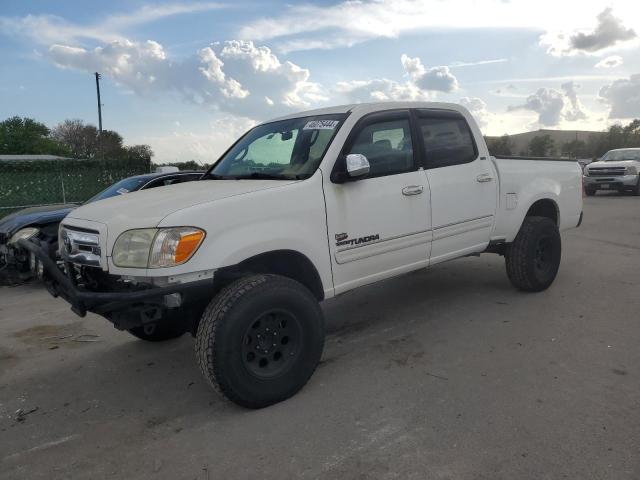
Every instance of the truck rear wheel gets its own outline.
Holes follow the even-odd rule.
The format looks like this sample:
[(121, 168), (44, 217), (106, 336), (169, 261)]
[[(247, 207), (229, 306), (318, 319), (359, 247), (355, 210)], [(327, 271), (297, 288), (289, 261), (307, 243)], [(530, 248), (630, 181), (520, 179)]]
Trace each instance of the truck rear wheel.
[(210, 302), (201, 319), (196, 336), (196, 355), (201, 371), (213, 388), (235, 403), (248, 408), (262, 408), (289, 398), (304, 386), (318, 365), (324, 345), (324, 318), (318, 302), (309, 290), (294, 280), (276, 275), (259, 274), (238, 280), (226, 287)]
[(507, 274), (512, 284), (517, 288), (524, 291), (536, 292), (544, 290), (550, 286), (556, 277), (559, 268), (561, 257), (561, 240), (558, 228), (554, 221), (545, 217), (532, 216), (525, 218), (520, 230), (515, 239), (507, 248), (505, 255)]

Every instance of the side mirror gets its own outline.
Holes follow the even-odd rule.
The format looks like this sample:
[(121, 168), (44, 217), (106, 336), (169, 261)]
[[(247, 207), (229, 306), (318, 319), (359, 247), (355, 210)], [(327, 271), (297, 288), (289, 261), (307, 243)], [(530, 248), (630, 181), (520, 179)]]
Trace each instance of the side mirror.
[(370, 165), (365, 155), (359, 154), (348, 154), (346, 157), (346, 167), (347, 173), (351, 178), (355, 178), (363, 176), (368, 174), (370, 170)]

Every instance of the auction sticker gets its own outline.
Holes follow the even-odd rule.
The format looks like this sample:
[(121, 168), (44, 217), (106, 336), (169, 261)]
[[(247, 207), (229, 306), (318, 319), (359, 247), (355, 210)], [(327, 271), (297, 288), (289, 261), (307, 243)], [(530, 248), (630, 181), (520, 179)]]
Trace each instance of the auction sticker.
[(314, 129), (318, 130), (323, 129), (327, 129), (332, 130), (336, 128), (339, 123), (339, 120), (316, 120), (314, 121), (309, 121), (303, 128), (303, 130), (307, 130)]

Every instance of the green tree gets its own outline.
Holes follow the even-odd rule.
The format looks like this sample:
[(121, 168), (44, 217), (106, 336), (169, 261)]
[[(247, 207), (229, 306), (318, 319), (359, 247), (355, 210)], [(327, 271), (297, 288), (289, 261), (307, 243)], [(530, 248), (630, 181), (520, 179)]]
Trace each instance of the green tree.
[(591, 154), (589, 151), (588, 146), (584, 141), (578, 140), (572, 140), (574, 141), (567, 142), (562, 145), (561, 152), (562, 156), (567, 156), (573, 158), (587, 158), (591, 156)]
[(45, 125), (30, 118), (15, 116), (0, 122), (0, 154), (38, 154), (67, 155), (70, 153), (68, 148), (64, 145), (49, 137), (49, 129)]
[(67, 119), (54, 127), (51, 133), (52, 137), (61, 143), (67, 146), (74, 158), (84, 158), (127, 159), (149, 161), (154, 154), (148, 145), (141, 145), (125, 146), (123, 138), (118, 132), (110, 130), (103, 130), (102, 135), (94, 125), (86, 124), (80, 119)]
[(504, 135), (499, 138), (492, 138), (484, 137), (487, 143), (488, 149), (491, 155), (506, 155), (504, 156), (512, 155), (512, 151), (513, 147), (510, 139), (508, 135)]
[(174, 166), (179, 168), (179, 170), (206, 170), (211, 166), (208, 164), (201, 164), (194, 160), (190, 160), (185, 162), (179, 162), (167, 163), (156, 165), (159, 166)]
[(98, 131), (95, 126), (86, 124), (81, 120), (77, 119), (68, 119), (55, 126), (50, 133), (52, 137), (69, 148), (74, 158), (92, 158), (98, 151)]
[(529, 153), (534, 156), (541, 157), (551, 156), (554, 150), (554, 142), (550, 135), (535, 136), (528, 144)]
[(127, 156), (123, 146), (123, 137), (115, 131), (107, 130), (103, 130), (102, 134), (98, 134), (97, 139), (98, 151), (93, 155), (98, 154), (106, 158), (117, 158)]
[(123, 149), (127, 158), (134, 160), (146, 161), (150, 161), (154, 154), (150, 146), (146, 145), (135, 145), (131, 146), (128, 146)]

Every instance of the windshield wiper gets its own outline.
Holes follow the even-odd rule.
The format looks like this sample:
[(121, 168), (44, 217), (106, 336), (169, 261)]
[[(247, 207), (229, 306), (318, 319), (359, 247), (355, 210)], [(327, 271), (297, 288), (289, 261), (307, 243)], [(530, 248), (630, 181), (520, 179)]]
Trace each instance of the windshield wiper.
[(202, 179), (203, 180), (208, 180), (206, 179), (213, 180), (229, 180), (236, 179), (233, 177), (226, 176), (210, 173), (205, 175)]
[(254, 172), (244, 175), (239, 175), (226, 178), (232, 178), (237, 180), (248, 179), (253, 179), (276, 180), (288, 180), (297, 179), (294, 177), (290, 177), (262, 172)]

